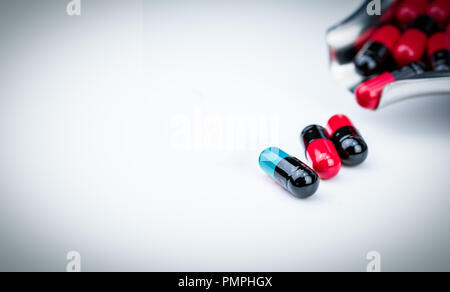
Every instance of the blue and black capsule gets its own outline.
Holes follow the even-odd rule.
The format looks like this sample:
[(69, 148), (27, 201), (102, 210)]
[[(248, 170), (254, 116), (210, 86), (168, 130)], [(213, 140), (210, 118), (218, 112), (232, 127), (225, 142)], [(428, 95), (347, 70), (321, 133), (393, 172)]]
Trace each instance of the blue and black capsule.
[(293, 195), (298, 198), (306, 198), (315, 194), (319, 186), (319, 177), (312, 169), (298, 159), (289, 155), (280, 149), (275, 147), (271, 147), (263, 151), (260, 156), (259, 161), (260, 167), (270, 176)]

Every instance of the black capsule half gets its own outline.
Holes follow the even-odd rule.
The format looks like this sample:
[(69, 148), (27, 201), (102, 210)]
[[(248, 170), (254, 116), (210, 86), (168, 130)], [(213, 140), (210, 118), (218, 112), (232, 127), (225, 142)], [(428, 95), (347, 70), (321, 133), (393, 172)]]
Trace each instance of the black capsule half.
[(344, 115), (335, 115), (328, 121), (327, 128), (328, 132), (343, 163), (349, 166), (355, 166), (364, 162), (368, 156), (368, 146), (359, 132), (354, 126), (348, 117)]
[(270, 176), (293, 195), (298, 198), (306, 198), (315, 194), (319, 186), (319, 178), (315, 172), (305, 164), (298, 159), (289, 155), (278, 148), (274, 147), (264, 150), (261, 154), (259, 160), (260, 167)]

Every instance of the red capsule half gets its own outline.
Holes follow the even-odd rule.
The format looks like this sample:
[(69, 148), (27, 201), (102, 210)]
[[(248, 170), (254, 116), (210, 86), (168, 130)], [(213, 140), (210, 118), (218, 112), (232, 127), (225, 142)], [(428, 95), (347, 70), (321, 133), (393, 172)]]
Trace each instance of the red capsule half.
[(348, 127), (349, 126), (354, 127), (354, 125), (348, 117), (342, 114), (337, 114), (332, 117), (328, 120), (327, 127), (327, 133), (329, 137), (331, 137), (340, 129), (344, 127)]
[(323, 127), (316, 125), (312, 125), (305, 128), (301, 134), (301, 138), (304, 144), (306, 151), (306, 155), (308, 159), (312, 164), (312, 167), (317, 173), (321, 179), (329, 179), (335, 177), (340, 171), (342, 163), (338, 153), (333, 143), (327, 135), (326, 131)]
[(445, 26), (449, 18), (450, 10), (450, 1), (448, 0), (435, 0), (430, 4), (428, 5), (427, 9), (426, 14), (432, 17), (438, 24), (441, 27)]
[(411, 25), (420, 15), (425, 14), (428, 4), (428, 0), (405, 0), (400, 5), (397, 11), (396, 16), (397, 21), (399, 25), (403, 27), (407, 27)]
[(423, 57), (425, 53), (427, 44), (427, 35), (422, 31), (418, 29), (413, 28), (406, 31), (397, 43), (393, 53), (394, 54), (394, 58), (399, 67), (408, 64), (412, 62), (416, 62), (420, 61)]
[(401, 0), (396, 0), (395, 2), (390, 5), (388, 9), (380, 16), (379, 23), (393, 23), (395, 19), (397, 11), (401, 3)]
[(364, 108), (372, 110), (376, 110), (378, 107), (381, 99), (382, 93), (386, 85), (387, 85), (396, 81), (395, 77), (391, 73), (387, 72), (382, 74), (359, 85), (355, 91), (356, 99), (359, 105)]

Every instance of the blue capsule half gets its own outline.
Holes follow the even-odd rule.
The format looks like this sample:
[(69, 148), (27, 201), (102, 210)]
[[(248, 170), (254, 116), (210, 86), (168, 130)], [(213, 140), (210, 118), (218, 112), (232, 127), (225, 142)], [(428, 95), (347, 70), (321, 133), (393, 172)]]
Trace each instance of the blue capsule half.
[(275, 147), (271, 147), (262, 152), (259, 158), (259, 162), (261, 169), (265, 172), (293, 195), (299, 198), (306, 198), (315, 194), (319, 186), (319, 177), (312, 169), (298, 159), (289, 155), (280, 149)]

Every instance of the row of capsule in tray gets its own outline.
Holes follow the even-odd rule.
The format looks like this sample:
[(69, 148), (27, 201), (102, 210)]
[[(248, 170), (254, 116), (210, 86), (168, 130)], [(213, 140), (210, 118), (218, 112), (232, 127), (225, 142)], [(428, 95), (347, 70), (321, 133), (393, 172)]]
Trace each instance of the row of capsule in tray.
[(362, 77), (362, 83), (353, 88), (357, 101), (362, 107), (373, 110), (378, 109), (383, 91), (387, 85), (399, 80), (404, 80), (419, 77), (432, 71), (437, 72), (450, 73), (450, 0), (397, 0), (391, 5), (378, 25), (371, 27), (362, 34), (354, 45), (356, 55), (352, 60), (357, 73)]

